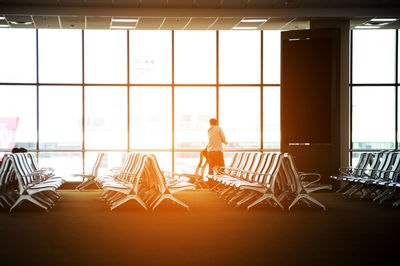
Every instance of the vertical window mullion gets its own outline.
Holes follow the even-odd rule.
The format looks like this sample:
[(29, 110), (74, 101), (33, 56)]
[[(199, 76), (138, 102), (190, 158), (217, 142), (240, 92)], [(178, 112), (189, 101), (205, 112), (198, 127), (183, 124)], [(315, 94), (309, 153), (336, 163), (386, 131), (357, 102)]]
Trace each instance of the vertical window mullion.
[(127, 32), (127, 148), (127, 152), (129, 152), (130, 146), (130, 49), (129, 44), (130, 46), (129, 30), (125, 31)]
[(174, 62), (175, 58), (174, 49), (174, 30), (171, 31), (172, 37), (172, 81), (171, 91), (172, 95), (172, 159), (172, 172), (176, 171), (175, 170), (175, 157), (174, 159), (175, 151), (175, 124), (174, 105), (175, 101), (174, 100), (174, 95), (175, 89), (174, 91), (175, 86), (174, 73)]
[(84, 34), (84, 30), (82, 30), (82, 132), (82, 165), (83, 163), (82, 168), (84, 172), (85, 170), (85, 136), (86, 138), (85, 129), (85, 53), (84, 55), (85, 51), (84, 47), (85, 41)]
[(398, 58), (399, 54), (398, 47), (399, 49), (398, 36), (398, 29), (396, 30), (395, 43), (395, 148), (397, 151), (398, 147)]
[(263, 144), (264, 141), (263, 136), (263, 131), (264, 127), (263, 122), (264, 119), (263, 114), (263, 95), (264, 91), (263, 68), (263, 41), (264, 43), (263, 36), (263, 32), (262, 30), (260, 31), (261, 35), (261, 53), (260, 63), (261, 65), (260, 70), (261, 68), (260, 75), (261, 75), (260, 79), (261, 83), (260, 90), (260, 131), (260, 148), (262, 152), (264, 147)]
[(350, 162), (352, 161), (352, 157), (353, 151), (352, 153), (353, 143), (353, 30), (351, 30), (350, 33), (350, 87), (349, 85), (350, 93), (350, 126), (349, 124), (350, 130), (350, 144), (349, 142), (350, 148), (350, 154), (349, 152), (350, 159), (349, 163)]
[(219, 122), (219, 32), (217, 29), (216, 34), (216, 118)]
[(39, 123), (39, 48), (38, 29), (36, 29), (36, 116), (37, 120), (36, 129), (37, 136), (36, 143), (36, 150), (39, 151), (39, 132), (40, 128)]

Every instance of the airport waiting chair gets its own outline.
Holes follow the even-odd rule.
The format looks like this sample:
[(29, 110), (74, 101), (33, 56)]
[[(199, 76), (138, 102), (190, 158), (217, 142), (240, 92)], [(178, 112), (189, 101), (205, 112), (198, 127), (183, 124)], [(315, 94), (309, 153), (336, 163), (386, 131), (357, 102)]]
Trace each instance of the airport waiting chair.
[(104, 153), (99, 153), (96, 160), (94, 165), (90, 174), (74, 174), (75, 177), (82, 177), (83, 180), (82, 183), (77, 186), (76, 189), (77, 190), (81, 191), (87, 187), (92, 184), (94, 184), (98, 187), (96, 181), (95, 183), (95, 178), (97, 177), (100, 166), (104, 157)]

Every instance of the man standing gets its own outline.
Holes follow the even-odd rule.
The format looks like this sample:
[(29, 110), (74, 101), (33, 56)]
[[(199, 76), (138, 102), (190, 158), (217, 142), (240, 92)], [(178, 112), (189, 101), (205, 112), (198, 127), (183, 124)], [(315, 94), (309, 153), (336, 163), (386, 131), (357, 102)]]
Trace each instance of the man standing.
[(225, 166), (223, 154), (222, 149), (223, 151), (223, 148), (222, 143), (227, 144), (224, 133), (220, 127), (218, 126), (218, 122), (216, 119), (212, 118), (209, 122), (210, 122), (210, 127), (208, 130), (209, 142), (207, 146), (208, 155), (207, 160), (208, 158), (209, 168), (209, 174), (211, 175), (214, 173), (213, 168), (216, 166)]

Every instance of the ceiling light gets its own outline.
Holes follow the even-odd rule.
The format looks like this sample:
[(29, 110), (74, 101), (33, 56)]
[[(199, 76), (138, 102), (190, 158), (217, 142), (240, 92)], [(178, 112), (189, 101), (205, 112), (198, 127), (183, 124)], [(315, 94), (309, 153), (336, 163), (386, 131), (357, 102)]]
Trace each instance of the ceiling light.
[(16, 21), (10, 21), (10, 24), (17, 25), (30, 25), (34, 23), (30, 21), (29, 22), (17, 21)]
[(0, 16), (0, 20), (5, 20), (5, 17), (4, 16)]
[(246, 23), (257, 22), (262, 23), (267, 21), (267, 19), (243, 19), (240, 21)]
[(0, 28), (8, 28), (10, 26), (8, 25), (0, 25)]
[(127, 19), (117, 18), (113, 18), (112, 21), (115, 22), (130, 22), (134, 23), (138, 22), (138, 19), (131, 19), (125, 18)]
[(131, 26), (111, 26), (111, 29), (123, 29), (127, 30), (131, 29), (135, 29), (135, 27)]
[(371, 22), (393, 22), (398, 20), (398, 18), (374, 18), (369, 21)]
[(357, 26), (354, 28), (359, 29), (377, 29), (381, 27), (377, 26)]
[(238, 27), (234, 27), (231, 29), (238, 30), (250, 30), (257, 29), (257, 27), (242, 27), (236, 26)]

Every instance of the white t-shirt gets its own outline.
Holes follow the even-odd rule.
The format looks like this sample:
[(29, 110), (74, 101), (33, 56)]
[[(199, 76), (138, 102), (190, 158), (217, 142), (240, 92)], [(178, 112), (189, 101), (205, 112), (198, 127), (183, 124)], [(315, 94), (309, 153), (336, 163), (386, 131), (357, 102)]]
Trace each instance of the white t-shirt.
[(218, 126), (212, 126), (208, 129), (209, 143), (207, 147), (207, 151), (222, 151), (223, 149), (222, 143), (225, 143), (226, 141), (225, 139), (225, 135), (222, 129)]

